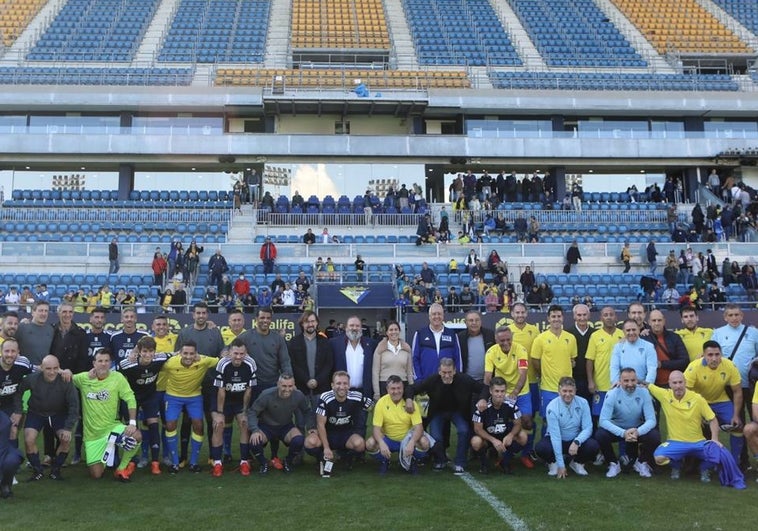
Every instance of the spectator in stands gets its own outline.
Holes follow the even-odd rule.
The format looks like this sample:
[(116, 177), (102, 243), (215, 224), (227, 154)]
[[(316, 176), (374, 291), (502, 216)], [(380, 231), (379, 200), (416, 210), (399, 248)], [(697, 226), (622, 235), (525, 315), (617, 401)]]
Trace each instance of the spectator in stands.
[(696, 203), (691, 213), (692, 222), (696, 233), (702, 236), (705, 225), (705, 215), (700, 204), (701, 203)]
[(441, 218), (441, 219), (438, 231), (439, 235), (439, 241), (446, 242), (450, 240), (450, 232), (448, 219), (447, 215)]
[(263, 274), (270, 274), (274, 272), (274, 266), (277, 256), (277, 249), (270, 236), (265, 238), (265, 240), (260, 249), (259, 256), (263, 264)]
[(300, 192), (296, 190), (292, 198), (291, 204), (293, 208), (296, 207), (300, 207), (298, 208), (304, 209), (304, 204), (305, 202), (303, 197), (298, 193)]
[(710, 174), (707, 180), (707, 184), (712, 193), (718, 197), (720, 197), (721, 187), (721, 180), (715, 169), (712, 169)]
[(656, 274), (657, 266), (657, 257), (658, 253), (655, 246), (655, 240), (651, 239), (647, 246), (646, 251), (646, 255), (649, 266), (649, 273), (654, 276)]
[[(711, 249), (708, 249), (705, 257), (702, 262), (703, 269), (705, 273), (705, 276), (711, 280), (718, 278), (719, 274), (717, 262), (714, 254), (713, 254)], [(695, 272), (693, 268), (693, 275)]]
[(569, 268), (569, 272), (576, 272), (576, 268), (578, 264), (582, 259), (577, 240), (573, 240), (572, 245), (568, 248), (566, 256), (566, 261)]
[(109, 274), (117, 274), (120, 268), (119, 259), (119, 253), (118, 242), (116, 238), (113, 238), (109, 245), (109, 259), (110, 265), (109, 270)]
[(303, 238), (303, 243), (307, 245), (311, 245), (315, 243), (316, 241), (316, 237), (311, 228), (308, 228), (306, 233), (303, 235), (302, 240)]
[(514, 222), (514, 229), (517, 235), (517, 240), (520, 242), (526, 242), (528, 229), (527, 222), (522, 213), (519, 212)]
[(754, 302), (758, 299), (758, 277), (756, 277), (756, 273), (754, 267), (750, 265), (747, 265), (743, 267), (744, 273), (742, 274), (741, 283), (748, 296), (748, 300)]
[(362, 258), (360, 254), (358, 254), (354, 263), (356, 273), (358, 281), (361, 282), (364, 280), (364, 276), (365, 262)]
[(158, 286), (163, 286), (165, 281), (165, 277), (168, 267), (167, 261), (164, 258), (162, 253), (158, 251), (154, 255), (151, 266), (154, 276), (153, 285)]
[(540, 296), (541, 304), (549, 306), (553, 301), (554, 295), (552, 288), (545, 282), (541, 282), (539, 286), (539, 292)]
[(724, 206), (724, 207), (721, 213), (720, 219), (724, 237), (724, 241), (730, 241), (733, 231), (732, 225), (734, 220), (733, 213), (731, 206), (728, 204)]
[(18, 312), (20, 307), (19, 305), (20, 301), (20, 294), (16, 286), (11, 286), (9, 292), (5, 296), (5, 302), (8, 306), (7, 307), (7, 311), (11, 311)]
[(501, 261), (501, 258), (495, 249), (492, 249), (487, 259), (487, 272), (494, 273), (497, 266)]
[(271, 291), (267, 286), (263, 286), (260, 291), (258, 298), (258, 304), (260, 308), (266, 308), (272, 305), (273, 296)]
[(320, 239), (320, 243), (323, 244), (329, 244), (331, 241), (331, 237), (329, 233), (328, 227), (324, 227)]
[(535, 276), (530, 267), (531, 266), (526, 266), (524, 271), (520, 277), (520, 282), (522, 289), (522, 293), (528, 293), (535, 284), (536, 282)]
[(230, 270), (226, 261), (226, 260), (221, 253), (221, 249), (217, 249), (215, 253), (211, 257), (208, 262), (209, 280), (209, 285), (213, 286), (217, 286), (221, 283), (222, 275)]
[(370, 190), (366, 190), (363, 198), (364, 202), (364, 209), (363, 207), (365, 222), (365, 226), (373, 225), (373, 219), (372, 198), (372, 194)]
[(451, 258), (448, 264), (448, 273), (450, 273), (454, 274), (458, 272), (458, 264), (455, 258)]
[(464, 272), (471, 274), (474, 267), (479, 261), (478, 255), (476, 253), (474, 249), (470, 249), (469, 253), (464, 260)]
[(298, 287), (302, 287), (303, 291), (307, 293), (311, 285), (310, 279), (308, 278), (303, 270), (300, 270), (298, 276), (295, 281), (295, 285)]
[(574, 210), (578, 212), (582, 212), (582, 208), (583, 190), (581, 185), (577, 182), (575, 182), (572, 187), (571, 193), (572, 203)]
[(400, 209), (402, 214), (404, 209), (409, 209), (409, 199), (410, 193), (405, 184), (402, 184), (400, 188), (397, 193)]
[(241, 215), (242, 211), (241, 208), (242, 198), (244, 191), (244, 184), (240, 181), (236, 181), (233, 186), (232, 194), (233, 196), (233, 204), (234, 210), (239, 212)]
[(239, 277), (235, 282), (233, 287), (233, 291), (236, 296), (241, 299), (245, 296), (250, 293), (250, 282), (246, 279), (244, 274), (240, 273)]
[(189, 285), (195, 284), (198, 274), (200, 254), (203, 248), (202, 247), (198, 248), (193, 242), (188, 249), (184, 256), (184, 274), (185, 282)]
[(473, 291), (469, 285), (464, 285), (460, 297), (460, 311), (467, 312), (472, 310), (477, 303), (477, 292)]
[(485, 311), (490, 313), (495, 312), (499, 309), (500, 305), (500, 301), (499, 294), (498, 290), (493, 285), (485, 290), (484, 297), (484, 303)]
[(639, 193), (637, 188), (636, 185), (632, 184), (627, 190), (628, 195), (629, 194), (630, 200), (633, 204), (639, 200)]
[(172, 304), (173, 300), (173, 294), (172, 290), (168, 287), (165, 291), (161, 291), (159, 287), (157, 290), (158, 297), (158, 301), (160, 306), (164, 312), (173, 312)]
[(428, 266), (428, 264), (425, 260), (422, 264), (422, 268), (420, 272), (421, 279), (424, 285), (428, 289), (433, 288), (436, 282), (436, 275), (433, 269)]
[(531, 309), (540, 309), (542, 304), (542, 298), (540, 292), (540, 286), (536, 284), (531, 288), (531, 291), (527, 293), (525, 297), (525, 301)]
[(427, 214), (419, 217), (416, 233), (417, 237), (416, 245), (420, 245), (427, 242), (431, 231), (430, 222), (430, 216)]
[(671, 310), (673, 311), (677, 309), (679, 304), (680, 294), (676, 288), (676, 284), (669, 283), (666, 288), (663, 292), (661, 296), (661, 302), (665, 305), (665, 309)]
[(536, 217), (537, 216), (531, 216), (528, 226), (528, 241), (531, 243), (539, 243), (540, 228), (540, 224)]
[(273, 294), (279, 293), (283, 291), (285, 287), (286, 283), (282, 278), (280, 273), (276, 273), (275, 277), (270, 286)]
[(261, 199), (261, 208), (266, 209), (272, 211), (274, 210), (275, 202), (269, 191), (266, 191), (264, 195)]
[(451, 286), (448, 291), (448, 295), (445, 302), (445, 308), (448, 313), (455, 313), (459, 311), (461, 302), (455, 286)]
[(626, 241), (621, 251), (620, 258), (623, 264), (624, 264), (624, 268), (623, 273), (629, 273), (631, 266), (631, 257), (630, 242)]

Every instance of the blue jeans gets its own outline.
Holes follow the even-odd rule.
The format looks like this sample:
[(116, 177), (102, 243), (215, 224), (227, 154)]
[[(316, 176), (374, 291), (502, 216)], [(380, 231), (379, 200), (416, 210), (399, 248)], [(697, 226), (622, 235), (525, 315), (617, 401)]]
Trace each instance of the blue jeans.
[(120, 266), (118, 259), (114, 259), (116, 260), (110, 260), (110, 263), (109, 274), (115, 274), (119, 272)]
[(443, 427), (447, 422), (451, 422), (455, 425), (457, 433), (457, 444), (455, 457), (454, 461), (456, 466), (464, 467), (467, 460), (467, 452), (470, 440), (470, 434), (468, 421), (462, 414), (451, 412), (442, 412), (435, 415), (431, 420), (428, 427), (430, 435), (437, 441), (441, 443), (444, 441), (443, 432)]

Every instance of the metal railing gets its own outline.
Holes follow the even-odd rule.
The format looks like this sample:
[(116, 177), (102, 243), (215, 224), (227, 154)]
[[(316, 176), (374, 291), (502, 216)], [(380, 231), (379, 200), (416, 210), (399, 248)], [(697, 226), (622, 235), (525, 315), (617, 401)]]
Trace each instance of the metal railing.
[(90, 222), (139, 223), (228, 223), (231, 218), (231, 209), (173, 208), (116, 208), (109, 205), (102, 208), (46, 208), (4, 207), (1, 212), (2, 220), (17, 222)]
[(363, 213), (276, 213), (266, 210), (257, 210), (256, 215), (257, 223), (280, 227), (309, 225), (316, 226), (404, 226), (413, 226), (418, 224), (420, 213), (406, 214), (375, 214), (367, 215)]

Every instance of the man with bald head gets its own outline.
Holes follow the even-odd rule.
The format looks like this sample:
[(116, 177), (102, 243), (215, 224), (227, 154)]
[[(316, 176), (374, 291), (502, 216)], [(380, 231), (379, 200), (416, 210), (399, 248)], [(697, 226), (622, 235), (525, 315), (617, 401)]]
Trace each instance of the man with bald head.
[(668, 377), (672, 370), (685, 371), (689, 363), (689, 355), (680, 336), (674, 332), (666, 329), (666, 322), (663, 313), (657, 309), (649, 312), (648, 321), (650, 329), (648, 334), (642, 336), (643, 340), (650, 342), (655, 348), (657, 361), (656, 385), (664, 387), (668, 384)]
[(595, 330), (589, 323), (590, 311), (589, 307), (584, 304), (577, 304), (572, 309), (574, 324), (567, 330), (576, 338), (577, 350), (577, 357), (572, 371), (572, 375), (576, 383), (576, 394), (586, 399), (590, 404), (592, 401), (592, 395), (589, 390), (587, 373), (586, 368), (586, 355), (591, 336)]
[(72, 434), (79, 417), (79, 400), (77, 391), (70, 379), (63, 380), (60, 365), (57, 356), (49, 355), (42, 359), (39, 372), (32, 374), (21, 381), (19, 392), (14, 395), (14, 413), (18, 415), (22, 414), (22, 395), (29, 390), (28, 410), (25, 422), (24, 435), (27, 458), (32, 467), (31, 481), (39, 481), (44, 477), (36, 443), (38, 435), (44, 426), (50, 426), (59, 443), (55, 457), (51, 466), (50, 479), (61, 480), (61, 468), (67, 457), (72, 438)]
[[(651, 383), (648, 388), (653, 397), (660, 402), (668, 440), (662, 443), (654, 452), (655, 463), (660, 466), (671, 463), (671, 478), (677, 481), (680, 477), (680, 470), (683, 459), (691, 456), (700, 460), (701, 482), (709, 482), (712, 457), (713, 444), (719, 450), (724, 448), (719, 439), (719, 426), (717, 418), (705, 399), (697, 393), (687, 389), (684, 374), (678, 370), (672, 370), (668, 377), (668, 390)], [(738, 486), (741, 474), (730, 452), (719, 452), (722, 467), (730, 468), (738, 480), (734, 486)], [(711, 431), (711, 440), (705, 440), (701, 426), (703, 422), (708, 423)]]

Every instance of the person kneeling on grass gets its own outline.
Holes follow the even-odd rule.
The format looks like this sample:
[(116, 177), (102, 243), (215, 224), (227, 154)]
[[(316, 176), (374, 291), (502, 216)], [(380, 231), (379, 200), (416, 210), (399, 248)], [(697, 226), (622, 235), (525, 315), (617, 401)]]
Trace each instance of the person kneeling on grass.
[(32, 467), (32, 475), (29, 481), (39, 481), (44, 477), (36, 443), (38, 435), (46, 425), (52, 428), (59, 442), (49, 477), (55, 480), (62, 480), (61, 469), (68, 455), (72, 438), (72, 434), (79, 416), (79, 398), (69, 373), (65, 379), (61, 375), (60, 365), (57, 357), (50, 355), (44, 357), (40, 365), (41, 371), (28, 376), (21, 381), (18, 392), (14, 396), (14, 413), (22, 414), (22, 395), (29, 390), (28, 410), (25, 423), (24, 436), (27, 458)]
[(321, 477), (327, 478), (331, 476), (336, 450), (341, 452), (346, 468), (350, 470), (354, 456), (362, 454), (365, 450), (364, 429), (362, 418), (373, 404), (372, 400), (358, 391), (350, 391), (350, 379), (347, 371), (337, 371), (332, 375), (331, 391), (321, 393), (316, 410), (316, 420), (317, 434), (312, 434), (307, 437), (305, 443), (305, 452), (317, 458)]
[(479, 456), (481, 463), (480, 472), (486, 474), (489, 470), (489, 461), (487, 457), (487, 451), (490, 447), (495, 449), (499, 456), (499, 466), (503, 473), (511, 473), (510, 465), (512, 458), (527, 442), (527, 433), (521, 429), (521, 412), (516, 402), (506, 399), (507, 382), (502, 377), (494, 377), (490, 382), (490, 390), (491, 396), (486, 409), (482, 412), (475, 410), (472, 419), (475, 434), (471, 440), (471, 447), (475, 454)]
[(383, 396), (376, 404), (374, 411), (372, 436), (366, 441), (366, 448), (380, 463), (379, 473), (383, 475), (387, 473), (392, 452), (398, 452), (401, 464), (407, 470), (414, 475), (418, 472), (416, 460), (426, 455), (434, 443), (432, 437), (423, 431), (420, 405), (413, 403), (413, 411), (409, 412), (403, 397), (404, 391), (404, 383), (398, 375), (390, 375), (387, 380), (387, 395)]
[(594, 459), (599, 449), (598, 443), (591, 437), (593, 428), (590, 410), (587, 400), (576, 395), (576, 385), (573, 378), (566, 376), (559, 379), (559, 396), (555, 398), (547, 405), (545, 419), (547, 426), (546, 436), (536, 445), (535, 451), (549, 466), (548, 475), (564, 479), (567, 475), (564, 454), (568, 454), (571, 460), (569, 466), (577, 475), (584, 476), (588, 475), (583, 463)]
[(283, 472), (288, 473), (292, 472), (295, 459), (299, 457), (304, 447), (304, 438), (302, 428), (305, 424), (309, 436), (317, 434), (314, 425), (313, 413), (304, 394), (296, 388), (294, 378), (291, 374), (283, 373), (279, 377), (276, 387), (264, 390), (254, 402), (248, 412), (248, 425), (251, 433), (250, 438), (251, 452), (259, 464), (259, 474), (268, 474), (269, 465), (264, 455), (264, 449), (267, 443), (280, 441), (289, 447), (289, 452), (283, 464)]
[[(654, 452), (656, 464), (662, 466), (670, 463), (672, 468), (671, 479), (679, 480), (682, 461), (685, 457), (694, 457), (701, 460), (701, 482), (710, 482), (710, 469), (715, 465), (720, 465), (719, 476), (722, 485), (741, 489), (745, 488), (744, 477), (733, 457), (718, 439), (720, 430), (718, 419), (704, 398), (695, 392), (687, 389), (684, 374), (680, 371), (671, 371), (668, 382), (670, 389), (665, 389), (650, 383), (648, 388), (652, 396), (660, 402), (666, 429), (669, 439), (661, 444)], [(703, 435), (702, 422), (708, 423), (711, 431), (711, 440), (706, 440)]]
[[(83, 438), (90, 476), (94, 479), (102, 478), (106, 466), (114, 466), (117, 446), (123, 450), (123, 454), (114, 476), (122, 482), (129, 482), (136, 465), (131, 459), (140, 451), (141, 433), (137, 427), (136, 416), (137, 412), (135, 396), (126, 379), (122, 374), (111, 371), (113, 356), (109, 348), (101, 348), (94, 356), (93, 369), (73, 376), (74, 385), (79, 389), (82, 408), (83, 426)], [(116, 420), (119, 415), (119, 405), (121, 400), (126, 402), (129, 420), (127, 426)]]

